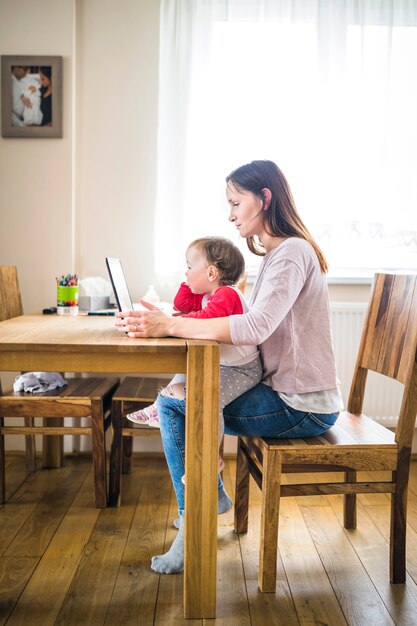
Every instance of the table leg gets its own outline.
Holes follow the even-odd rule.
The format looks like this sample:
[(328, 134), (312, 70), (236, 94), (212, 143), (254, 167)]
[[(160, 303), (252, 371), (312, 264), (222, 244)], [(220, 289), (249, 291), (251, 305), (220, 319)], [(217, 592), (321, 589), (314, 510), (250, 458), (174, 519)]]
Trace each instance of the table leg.
[(186, 444), (185, 534), (184, 601), (184, 617), (189, 618), (214, 618), (216, 610), (217, 519), (218, 430), (219, 384), (219, 346), (214, 344), (200, 345), (189, 340), (187, 358)]

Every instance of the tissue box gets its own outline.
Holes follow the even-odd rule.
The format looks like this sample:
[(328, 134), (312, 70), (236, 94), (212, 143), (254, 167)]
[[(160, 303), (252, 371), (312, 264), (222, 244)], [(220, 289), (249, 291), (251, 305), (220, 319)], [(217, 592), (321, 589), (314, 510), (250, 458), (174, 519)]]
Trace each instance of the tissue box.
[(78, 305), (80, 310), (89, 311), (94, 311), (102, 309), (106, 309), (110, 308), (110, 296), (79, 296)]

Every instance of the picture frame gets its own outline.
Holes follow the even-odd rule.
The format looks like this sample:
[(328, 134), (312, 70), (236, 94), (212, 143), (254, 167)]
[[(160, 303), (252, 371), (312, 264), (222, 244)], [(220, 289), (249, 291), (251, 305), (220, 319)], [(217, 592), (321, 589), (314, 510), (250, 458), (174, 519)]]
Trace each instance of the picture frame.
[(63, 134), (62, 104), (63, 68), (63, 56), (53, 56), (1, 55), (1, 108), (2, 138), (61, 138)]

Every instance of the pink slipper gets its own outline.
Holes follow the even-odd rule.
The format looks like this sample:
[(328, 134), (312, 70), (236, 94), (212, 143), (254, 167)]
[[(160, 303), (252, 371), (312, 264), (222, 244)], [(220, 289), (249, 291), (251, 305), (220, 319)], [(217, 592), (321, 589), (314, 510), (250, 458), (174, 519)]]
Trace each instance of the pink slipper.
[(150, 405), (150, 406), (130, 414), (126, 415), (127, 419), (135, 424), (136, 427), (147, 427), (159, 428), (159, 418), (157, 410), (154, 405)]

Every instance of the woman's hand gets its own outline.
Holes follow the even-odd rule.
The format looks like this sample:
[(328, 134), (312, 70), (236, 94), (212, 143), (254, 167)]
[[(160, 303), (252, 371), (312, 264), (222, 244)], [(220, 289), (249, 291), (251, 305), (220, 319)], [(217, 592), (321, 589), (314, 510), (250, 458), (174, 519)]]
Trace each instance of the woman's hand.
[(141, 299), (140, 304), (144, 306), (147, 310), (135, 311), (124, 311), (116, 313), (116, 319), (115, 324), (118, 331), (126, 333), (130, 337), (140, 338), (145, 337), (162, 337), (170, 335), (171, 318), (162, 312), (155, 306)]
[(189, 338), (207, 340), (214, 340), (224, 343), (231, 344), (230, 326), (229, 317), (205, 319), (196, 319), (179, 316), (173, 317), (167, 315), (148, 302), (141, 299), (140, 303), (148, 310), (134, 311), (124, 311), (116, 314), (116, 329), (133, 338), (158, 337), (169, 337)]

